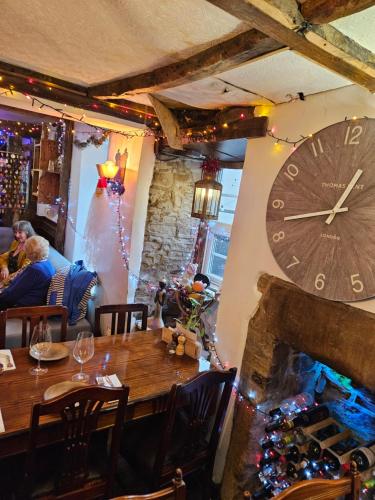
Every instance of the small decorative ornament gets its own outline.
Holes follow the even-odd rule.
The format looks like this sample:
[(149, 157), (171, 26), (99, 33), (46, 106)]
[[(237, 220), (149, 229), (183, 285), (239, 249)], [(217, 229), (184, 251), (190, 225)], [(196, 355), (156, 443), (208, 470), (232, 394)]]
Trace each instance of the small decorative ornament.
[(166, 280), (164, 279), (159, 282), (159, 287), (157, 291), (154, 299), (155, 307), (153, 314), (148, 320), (148, 327), (152, 329), (163, 328), (164, 326), (164, 322), (162, 318), (162, 308), (165, 303), (166, 299)]

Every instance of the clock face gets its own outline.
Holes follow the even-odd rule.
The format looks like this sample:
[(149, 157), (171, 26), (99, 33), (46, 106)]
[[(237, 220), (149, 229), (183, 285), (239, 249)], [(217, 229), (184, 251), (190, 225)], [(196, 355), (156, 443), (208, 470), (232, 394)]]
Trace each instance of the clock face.
[(267, 206), (267, 232), (269, 243), (276, 261), (289, 278), (307, 292), (329, 299), (340, 301), (355, 301), (375, 296), (375, 120), (365, 118), (337, 123), (322, 130), (305, 140), (283, 165), (272, 187)]

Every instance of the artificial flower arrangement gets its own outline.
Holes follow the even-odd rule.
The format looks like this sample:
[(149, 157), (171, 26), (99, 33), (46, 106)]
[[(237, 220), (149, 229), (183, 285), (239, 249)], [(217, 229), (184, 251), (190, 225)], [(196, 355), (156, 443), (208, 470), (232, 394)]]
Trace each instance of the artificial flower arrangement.
[(196, 333), (199, 336), (203, 338), (205, 334), (205, 329), (204, 324), (201, 318), (202, 313), (215, 301), (215, 294), (208, 289), (209, 283), (209, 279), (204, 275), (199, 273), (194, 276), (194, 280), (186, 284), (182, 284), (177, 281), (175, 282), (176, 300), (182, 314), (181, 318), (177, 319), (177, 330), (181, 330), (181, 326), (188, 331)]

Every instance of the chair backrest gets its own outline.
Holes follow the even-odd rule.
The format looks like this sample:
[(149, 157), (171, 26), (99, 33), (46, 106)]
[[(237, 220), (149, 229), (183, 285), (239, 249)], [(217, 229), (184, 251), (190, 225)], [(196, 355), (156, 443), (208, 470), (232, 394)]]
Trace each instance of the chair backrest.
[(68, 309), (64, 306), (31, 306), (29, 307), (25, 307), (11, 308), (1, 312), (0, 315), (0, 348), (5, 347), (6, 331), (6, 323), (8, 319), (16, 318), (22, 320), (22, 334), (21, 347), (25, 347), (29, 344), (34, 327), (40, 322), (46, 324), (49, 317), (61, 316), (60, 342), (66, 341), (68, 314)]
[(129, 333), (131, 329), (132, 315), (134, 313), (142, 313), (142, 324), (141, 329), (146, 331), (147, 327), (148, 306), (144, 304), (120, 304), (116, 305), (106, 305), (100, 306), (95, 309), (95, 336), (101, 336), (100, 317), (105, 314), (111, 314), (111, 335), (116, 334)]
[(351, 470), (347, 476), (341, 479), (335, 480), (312, 479), (312, 480), (298, 482), (285, 490), (277, 496), (278, 500), (332, 500), (345, 495), (345, 500), (359, 500), (359, 497), (361, 485), (361, 477), (354, 462), (351, 465)]
[(32, 491), (36, 469), (36, 453), (40, 423), (40, 417), (47, 415), (60, 415), (62, 422), (62, 440), (58, 454), (53, 455), (56, 462), (56, 471), (52, 495), (65, 495), (69, 493), (69, 498), (80, 498), (83, 490), (87, 492), (88, 463), (90, 442), (92, 434), (97, 428), (98, 416), (105, 402), (118, 401), (115, 422), (112, 428), (109, 459), (105, 477), (98, 481), (91, 483), (93, 499), (97, 495), (109, 496), (112, 489), (125, 413), (130, 388), (124, 386), (120, 388), (106, 388), (95, 386), (89, 386), (66, 393), (51, 400), (33, 406), (31, 417), (29, 445), (26, 459), (25, 474), (25, 491), (29, 493)]
[(168, 487), (153, 493), (142, 495), (130, 495), (118, 497), (112, 500), (186, 500), (186, 487), (184, 482), (182, 479), (182, 473), (181, 469), (177, 469), (175, 478), (172, 481), (172, 485)]
[(237, 369), (233, 368), (227, 371), (210, 371), (202, 372), (184, 384), (173, 385), (170, 391), (164, 425), (157, 452), (153, 470), (153, 484), (157, 487), (169, 480), (168, 473), (163, 471), (164, 466), (168, 452), (172, 443), (172, 436), (175, 426), (176, 419), (178, 415), (178, 433), (181, 439), (179, 449), (174, 451), (173, 464), (184, 472), (190, 472), (199, 468), (204, 464), (206, 468), (206, 474), (211, 476), (217, 447), (219, 440)]

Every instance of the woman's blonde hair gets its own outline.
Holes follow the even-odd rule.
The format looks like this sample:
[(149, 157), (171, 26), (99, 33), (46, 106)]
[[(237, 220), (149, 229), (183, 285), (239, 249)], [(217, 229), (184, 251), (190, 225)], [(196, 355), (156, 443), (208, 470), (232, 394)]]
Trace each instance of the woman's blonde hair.
[(40, 236), (36, 235), (27, 239), (25, 243), (25, 251), (28, 258), (33, 262), (47, 259), (49, 252), (49, 242), (44, 238)]
[(14, 233), (17, 231), (22, 231), (26, 233), (27, 237), (28, 238), (35, 235), (35, 232), (30, 222), (25, 220), (21, 220), (16, 222), (15, 222), (12, 227)]

